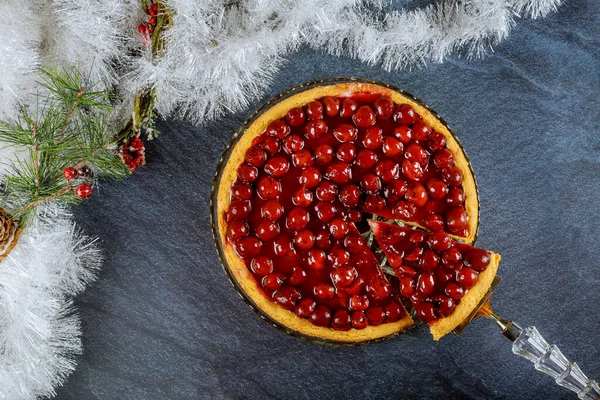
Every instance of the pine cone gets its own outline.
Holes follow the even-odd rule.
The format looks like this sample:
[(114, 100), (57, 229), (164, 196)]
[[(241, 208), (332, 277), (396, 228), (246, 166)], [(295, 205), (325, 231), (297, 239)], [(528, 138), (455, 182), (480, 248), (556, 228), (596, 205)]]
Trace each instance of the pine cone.
[(16, 225), (10, 215), (5, 212), (4, 209), (0, 208), (0, 251), (3, 251), (5, 247), (12, 239), (16, 229)]

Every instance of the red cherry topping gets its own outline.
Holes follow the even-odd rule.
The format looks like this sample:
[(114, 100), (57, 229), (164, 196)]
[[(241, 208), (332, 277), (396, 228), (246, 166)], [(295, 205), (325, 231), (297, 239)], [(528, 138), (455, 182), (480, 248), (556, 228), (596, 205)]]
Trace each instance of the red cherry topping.
[(412, 138), (412, 130), (407, 126), (396, 126), (398, 127), (394, 128), (393, 134), (401, 143), (406, 144), (410, 142)]
[(292, 161), (295, 167), (300, 168), (305, 168), (309, 167), (313, 165), (313, 157), (311, 153), (308, 149), (304, 149), (297, 152), (292, 155)]
[(425, 149), (420, 145), (416, 143), (410, 143), (406, 148), (404, 153), (404, 157), (409, 161), (419, 163), (422, 167), (428, 164), (429, 155)]
[(251, 236), (247, 236), (237, 240), (235, 247), (235, 249), (238, 255), (243, 258), (250, 258), (254, 257), (258, 255), (260, 251), (262, 246), (262, 242), (258, 238)]
[(413, 250), (404, 255), (404, 260), (406, 263), (414, 266), (418, 264), (419, 260), (423, 253), (424, 249), (418, 246), (413, 249)]
[(258, 256), (252, 260), (251, 264), (250, 264), (252, 272), (256, 274), (261, 276), (266, 275), (273, 272), (273, 261), (265, 256)]
[(313, 233), (309, 230), (305, 229), (297, 233), (295, 239), (295, 243), (297, 247), (302, 249), (307, 250), (311, 249), (314, 245), (315, 241), (315, 237)]
[(333, 204), (325, 202), (318, 202), (315, 206), (316, 215), (319, 220), (325, 223), (330, 221), (337, 213), (337, 208)]
[(290, 126), (295, 127), (302, 125), (305, 121), (305, 116), (304, 112), (301, 108), (297, 107), (289, 110), (285, 117)]
[(443, 317), (447, 317), (451, 315), (455, 309), (457, 305), (457, 302), (453, 299), (449, 297), (443, 295), (438, 297), (439, 305), (439, 309), (440, 313)]
[(267, 135), (278, 139), (282, 139), (286, 137), (291, 131), (290, 127), (283, 120), (279, 119), (271, 122), (268, 126), (266, 130)]
[(318, 101), (312, 101), (307, 104), (306, 109), (306, 114), (309, 120), (322, 119), (323, 119), (324, 108), (322, 103)]
[(282, 188), (280, 182), (274, 178), (269, 176), (264, 176), (259, 179), (257, 186), (257, 192), (259, 196), (263, 199), (274, 199), (278, 197), (281, 193)]
[(424, 221), (424, 226), (428, 229), (433, 232), (438, 232), (443, 230), (444, 228), (444, 222), (443, 218), (439, 215), (435, 214), (430, 214), (432, 215), (427, 216), (425, 220)]
[(331, 249), (332, 245), (331, 238), (328, 232), (324, 230), (320, 231), (316, 234), (316, 246), (324, 250), (328, 250)]
[(303, 140), (300, 136), (293, 134), (286, 137), (283, 141), (283, 147), (285, 152), (289, 154), (292, 154), (298, 151), (303, 149), (304, 145), (304, 141)]
[(329, 224), (329, 229), (331, 236), (335, 239), (339, 240), (345, 237), (347, 233), (349, 228), (348, 223), (341, 218), (334, 218)]
[(369, 301), (366, 296), (362, 295), (353, 295), (349, 300), (349, 309), (355, 311), (362, 310), (360, 311), (365, 310), (367, 309), (369, 305)]
[(459, 250), (456, 247), (452, 247), (442, 253), (442, 261), (446, 264), (452, 265), (461, 261), (462, 259), (462, 255)]
[(314, 149), (315, 158), (315, 162), (319, 164), (324, 165), (328, 164), (333, 159), (334, 155), (334, 150), (330, 145), (326, 144), (319, 144)]
[(351, 209), (346, 211), (346, 216), (349, 221), (353, 222), (357, 222), (361, 220), (362, 216), (361, 212), (359, 210), (355, 209)]
[(327, 116), (332, 117), (336, 116), (340, 111), (340, 103), (339, 99), (331, 97), (326, 97), (321, 101), (323, 101), (325, 108), (325, 112)]
[(276, 290), (280, 288), (283, 284), (285, 280), (285, 276), (283, 274), (279, 273), (270, 273), (265, 276), (262, 280), (262, 285), (265, 289), (270, 290)]
[(340, 116), (344, 118), (348, 118), (352, 116), (358, 107), (358, 104), (354, 100), (346, 98), (342, 100), (340, 112)]
[(316, 190), (316, 194), (318, 199), (324, 201), (330, 202), (334, 201), (337, 197), (338, 190), (336, 185), (332, 183), (327, 181), (322, 181), (318, 186)]
[(414, 280), (412, 277), (408, 276), (402, 276), (400, 279), (400, 291), (401, 295), (407, 298), (410, 298), (415, 292), (416, 285)]
[(291, 209), (287, 216), (286, 221), (287, 227), (292, 230), (298, 231), (303, 229), (307, 225), (310, 220), (310, 217), (308, 211), (300, 207), (296, 207)]
[(300, 292), (296, 289), (290, 286), (283, 286), (275, 291), (273, 294), (273, 299), (283, 308), (289, 310), (293, 308), (301, 297)]
[(352, 326), (353, 328), (358, 330), (366, 328), (368, 325), (368, 321), (363, 311), (354, 311), (351, 316), (352, 322)]
[(438, 266), (440, 259), (436, 253), (428, 249), (424, 251), (419, 262), (419, 268), (424, 271), (430, 271), (434, 270)]
[(376, 113), (378, 118), (383, 119), (389, 119), (392, 115), (394, 111), (394, 103), (388, 96), (382, 96), (374, 101), (374, 105)]
[(358, 152), (354, 165), (358, 168), (364, 170), (369, 170), (376, 164), (378, 159), (376, 154), (370, 150), (363, 149)]
[(360, 199), (361, 193), (360, 188), (353, 184), (347, 184), (341, 187), (339, 194), (339, 199), (345, 206), (350, 207), (356, 207)]
[(412, 243), (419, 244), (423, 242), (424, 241), (426, 236), (424, 232), (420, 230), (414, 230), (416, 231), (412, 231), (409, 235), (409, 241)]
[(256, 236), (264, 241), (269, 241), (274, 239), (278, 236), (280, 232), (280, 228), (278, 223), (270, 220), (264, 220), (260, 222), (256, 228)]
[(415, 310), (418, 318), (425, 323), (431, 322), (437, 319), (437, 318), (433, 304), (429, 303), (420, 303), (415, 305)]
[(267, 155), (265, 151), (258, 146), (254, 146), (247, 150), (245, 157), (245, 161), (249, 164), (255, 167), (261, 167), (265, 163), (267, 159)]
[(385, 208), (386, 204), (385, 200), (379, 195), (372, 195), (370, 194), (365, 197), (365, 201), (363, 205), (363, 209), (367, 212), (374, 213), (379, 213)]
[(349, 235), (344, 238), (344, 246), (349, 252), (354, 254), (360, 252), (365, 249), (366, 245), (365, 241), (362, 236), (358, 235)]
[(267, 161), (264, 167), (265, 172), (274, 177), (280, 177), (286, 174), (289, 170), (290, 164), (284, 156), (275, 156)]
[(332, 263), (334, 267), (339, 267), (346, 264), (350, 261), (350, 256), (349, 252), (346, 251), (339, 247), (337, 247), (331, 251), (329, 255), (329, 259), (331, 263)]
[(354, 160), (356, 156), (356, 148), (353, 144), (349, 143), (342, 143), (338, 148), (336, 154), (338, 159), (341, 161), (349, 163), (353, 161), (355, 161)]
[(435, 288), (436, 278), (434, 274), (427, 272), (419, 276), (417, 284), (417, 293), (422, 299), (432, 294)]
[(445, 292), (447, 295), (455, 300), (457, 300), (461, 299), (465, 292), (464, 288), (458, 284), (454, 282), (450, 282), (446, 285), (445, 290)]
[(348, 311), (343, 309), (339, 309), (334, 313), (333, 318), (331, 325), (334, 329), (342, 331), (348, 331), (351, 327), (351, 317)]
[(457, 275), (457, 282), (466, 289), (472, 288), (477, 282), (479, 275), (476, 271), (467, 267), (465, 267), (460, 269)]
[(349, 164), (339, 161), (333, 161), (327, 168), (325, 173), (325, 177), (331, 181), (339, 185), (342, 185), (346, 183), (350, 180), (352, 176), (352, 172)]
[(468, 227), (468, 217), (464, 208), (462, 207), (455, 207), (448, 210), (445, 215), (446, 223), (446, 227), (450, 232), (455, 233), (459, 233)]
[(261, 214), (263, 218), (271, 219), (275, 221), (281, 218), (283, 214), (283, 207), (278, 201), (274, 200), (268, 200), (262, 205), (261, 210)]
[(384, 308), (386, 315), (387, 322), (395, 322), (399, 320), (404, 314), (404, 310), (398, 303), (392, 302), (387, 304), (386, 304)]
[(252, 188), (250, 185), (243, 183), (237, 183), (232, 186), (231, 191), (231, 198), (234, 199), (244, 200), (248, 200), (252, 198)]
[(249, 228), (247, 223), (243, 221), (230, 221), (227, 225), (227, 231), (226, 235), (228, 241), (233, 242), (242, 237), (246, 236), (249, 232)]
[(315, 270), (321, 270), (325, 268), (325, 264), (327, 259), (326, 253), (322, 250), (316, 249), (311, 249), (308, 253), (307, 260), (307, 264), (310, 269)]
[(320, 183), (321, 179), (321, 173), (317, 168), (313, 167), (309, 167), (302, 171), (299, 181), (300, 181), (300, 184), (305, 186), (308, 188), (314, 188)]
[(314, 291), (314, 296), (321, 300), (332, 300), (335, 295), (335, 290), (333, 286), (325, 283), (319, 283), (315, 286)]
[(293, 257), (296, 255), (296, 251), (293, 246), (292, 241), (287, 236), (281, 235), (273, 242), (273, 246), (275, 254), (282, 257)]
[(430, 150), (434, 151), (443, 149), (446, 145), (446, 139), (444, 135), (437, 132), (432, 132), (429, 136), (429, 141), (428, 146)]
[(445, 183), (441, 179), (435, 178), (431, 178), (427, 183), (427, 189), (430, 196), (434, 199), (440, 199), (447, 195), (449, 190)]
[(416, 162), (412, 162), (405, 159), (402, 163), (402, 172), (409, 180), (418, 181), (423, 177), (424, 173), (423, 167), (420, 163)]
[(310, 319), (313, 324), (317, 326), (328, 326), (330, 322), (332, 316), (330, 311), (326, 306), (318, 305), (315, 309), (311, 315), (310, 314)]
[(397, 139), (393, 137), (386, 137), (383, 142), (383, 153), (389, 157), (395, 157), (401, 154), (403, 150), (403, 144)]
[(362, 128), (366, 128), (374, 125), (376, 121), (376, 117), (375, 113), (371, 107), (367, 105), (361, 105), (353, 115), (353, 121), (357, 127)]
[(363, 138), (362, 143), (365, 148), (374, 150), (380, 148), (383, 143), (383, 133), (382, 129), (376, 126), (368, 128)]
[(316, 302), (313, 300), (309, 298), (303, 298), (294, 309), (295, 314), (302, 318), (308, 318), (314, 310), (316, 306)]
[(307, 274), (305, 270), (297, 266), (296, 266), (292, 268), (292, 272), (289, 277), (288, 279), (288, 283), (294, 286), (298, 286), (302, 284), (306, 281), (307, 277)]
[(361, 186), (366, 192), (371, 194), (375, 194), (379, 192), (381, 188), (381, 183), (380, 179), (374, 173), (369, 173), (364, 175), (361, 179)]
[(399, 179), (395, 179), (387, 184), (384, 190), (384, 194), (387, 199), (391, 201), (396, 201), (403, 197), (407, 190), (408, 186), (405, 180)]
[(436, 232), (431, 234), (428, 240), (428, 243), (431, 249), (438, 252), (442, 252), (448, 249), (452, 246), (452, 242), (450, 238), (446, 233), (442, 232)]
[(294, 193), (292, 197), (292, 201), (294, 205), (301, 207), (308, 207), (312, 203), (313, 199), (313, 194), (310, 190), (303, 186), (299, 187)]
[(333, 130), (333, 135), (341, 142), (350, 142), (356, 139), (357, 133), (357, 128), (349, 124), (342, 124)]
[(354, 267), (350, 266), (341, 266), (334, 271), (331, 275), (332, 280), (335, 286), (339, 288), (344, 288), (350, 286), (358, 276), (358, 272)]
[(233, 200), (230, 204), (228, 215), (228, 220), (237, 220), (244, 219), (250, 214), (251, 210), (251, 205), (250, 201), (242, 200)]
[(368, 321), (370, 325), (378, 325), (384, 322), (386, 314), (383, 308), (378, 306), (377, 306), (367, 309), (366, 314)]
[(454, 167), (446, 170), (442, 172), (442, 180), (451, 187), (455, 187), (460, 186), (463, 180), (463, 174), (458, 168)]
[(403, 104), (396, 107), (393, 114), (393, 120), (398, 123), (404, 125), (410, 125), (419, 120), (420, 117), (409, 104)]
[(451, 151), (445, 148), (442, 149), (435, 152), (433, 157), (433, 161), (436, 166), (441, 169), (446, 169), (450, 168), (454, 166), (454, 157)]
[(268, 136), (264, 137), (263, 136), (262, 142), (258, 145), (264, 150), (271, 155), (273, 155), (279, 152), (280, 146), (280, 141), (276, 138)]
[(405, 219), (409, 220), (413, 217), (416, 212), (416, 206), (413, 204), (406, 201), (400, 200), (396, 205), (393, 210), (394, 216), (399, 219)]
[(323, 136), (328, 130), (328, 126), (324, 120), (319, 119), (317, 120), (313, 120), (308, 122), (305, 127), (305, 134), (307, 138), (312, 139), (317, 139)]
[(415, 140), (422, 141), (426, 140), (429, 136), (431, 132), (431, 128), (429, 126), (422, 122), (416, 122), (412, 127), (412, 131), (413, 137)]
[(423, 207), (427, 201), (428, 197), (427, 192), (425, 188), (421, 183), (415, 182), (410, 182), (408, 186), (407, 190), (405, 194), (405, 198), (411, 203), (416, 205), (418, 207)]
[(472, 268), (476, 271), (481, 272), (486, 269), (490, 262), (490, 252), (480, 249), (474, 248), (467, 252), (465, 256), (464, 261), (465, 266)]
[(454, 207), (462, 205), (464, 202), (466, 197), (462, 189), (458, 188), (453, 188), (451, 189), (450, 189), (446, 197), (446, 202), (449, 206)]
[(250, 183), (256, 180), (258, 176), (258, 170), (254, 167), (247, 164), (241, 164), (237, 171), (237, 178), (242, 182), (246, 183)]
[(388, 297), (392, 292), (391, 286), (381, 278), (378, 277), (371, 280), (367, 287), (367, 292), (372, 299), (376, 301), (382, 300)]
[(385, 160), (378, 163), (375, 167), (375, 172), (380, 178), (383, 183), (386, 183), (398, 178), (400, 171), (399, 165), (390, 160)]

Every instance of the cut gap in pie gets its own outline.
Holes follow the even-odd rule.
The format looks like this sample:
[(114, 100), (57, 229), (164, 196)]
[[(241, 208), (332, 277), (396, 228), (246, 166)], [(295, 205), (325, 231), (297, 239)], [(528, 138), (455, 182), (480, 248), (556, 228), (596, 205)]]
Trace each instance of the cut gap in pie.
[(402, 305), (399, 289), (393, 287), (382, 271), (376, 258), (359, 233), (370, 229), (365, 217), (374, 214), (447, 234), (467, 242), (474, 240), (478, 223), (478, 201), (475, 183), (468, 161), (460, 146), (443, 121), (412, 96), (377, 84), (352, 82), (314, 87), (286, 98), (273, 105), (253, 120), (231, 148), (218, 176), (216, 199), (217, 233), (228, 273), (246, 298), (260, 313), (292, 333), (336, 343), (356, 343), (374, 340), (394, 334), (412, 325), (413, 321)]

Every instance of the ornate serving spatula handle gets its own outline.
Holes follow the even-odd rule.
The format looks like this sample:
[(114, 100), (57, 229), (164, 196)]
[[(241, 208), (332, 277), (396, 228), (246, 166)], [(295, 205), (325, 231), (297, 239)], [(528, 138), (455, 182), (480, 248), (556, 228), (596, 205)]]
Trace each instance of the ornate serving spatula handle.
[(513, 341), (512, 349), (513, 353), (529, 360), (534, 363), (534, 367), (538, 370), (554, 378), (557, 384), (566, 388), (576, 393), (580, 399), (593, 400), (600, 400), (600, 387), (597, 382), (588, 379), (575, 362), (570, 362), (562, 353), (557, 346), (551, 345), (541, 336), (536, 327), (531, 326), (524, 329), (520, 328), (515, 322), (499, 319), (495, 321), (503, 330), (504, 335)]

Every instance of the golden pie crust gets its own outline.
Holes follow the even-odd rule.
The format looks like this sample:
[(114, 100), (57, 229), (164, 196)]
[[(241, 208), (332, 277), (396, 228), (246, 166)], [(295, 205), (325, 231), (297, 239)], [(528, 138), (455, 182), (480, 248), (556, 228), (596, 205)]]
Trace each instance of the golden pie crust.
[[(376, 93), (388, 96), (397, 104), (410, 104), (428, 125), (446, 137), (447, 147), (454, 153), (455, 165), (463, 174), (463, 189), (466, 197), (465, 207), (469, 220), (468, 237), (457, 237), (469, 243), (475, 239), (478, 223), (478, 199), (475, 181), (467, 159), (460, 145), (440, 117), (423, 104), (410, 95), (377, 84), (358, 82), (348, 82), (314, 87), (293, 95), (278, 102), (258, 116), (244, 132), (240, 132), (241, 137), (230, 150), (229, 155), (224, 161), (219, 181), (217, 182), (216, 207), (217, 228), (223, 255), (229, 267), (231, 276), (253, 306), (264, 313), (291, 333), (328, 342), (345, 343), (355, 343), (376, 340), (395, 334), (414, 324), (413, 320), (408, 314), (399, 321), (368, 327), (362, 330), (337, 331), (331, 328), (314, 326), (310, 321), (297, 317), (292, 311), (288, 311), (266, 298), (254, 277), (226, 239), (226, 224), (225, 216), (230, 204), (230, 188), (236, 179), (238, 166), (244, 162), (245, 153), (256, 137), (263, 133), (270, 122), (285, 116), (291, 108), (300, 107), (313, 100), (328, 96), (349, 97), (356, 93)], [(476, 299), (480, 289), (484, 294), (489, 286), (484, 288), (484, 282), (488, 281), (482, 277), (489, 271), (492, 280), (496, 270), (490, 266), (482, 275), (478, 284), (466, 294), (464, 303), (471, 304), (470, 298)], [(440, 326), (435, 328), (441, 338), (449, 325), (442, 320)], [(464, 305), (465, 312), (470, 306)], [(459, 305), (457, 311), (463, 310)]]

